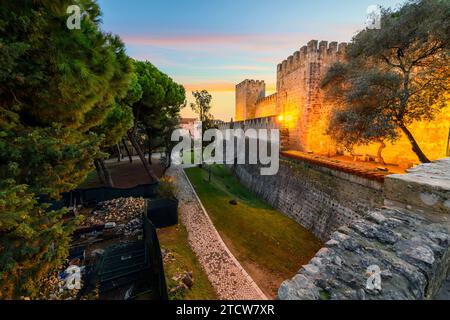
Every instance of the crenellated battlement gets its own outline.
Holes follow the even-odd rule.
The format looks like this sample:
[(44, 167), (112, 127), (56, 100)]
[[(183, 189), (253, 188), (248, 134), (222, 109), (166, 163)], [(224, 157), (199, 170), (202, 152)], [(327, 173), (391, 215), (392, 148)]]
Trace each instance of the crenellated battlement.
[[(236, 86), (236, 121), (243, 121), (257, 118), (274, 117), (288, 134), (286, 147), (294, 150), (329, 156), (345, 153), (341, 146), (336, 144), (333, 135), (328, 134), (329, 130), (329, 121), (337, 105), (324, 99), (324, 93), (321, 87), (321, 82), (329, 67), (335, 63), (347, 61), (347, 43), (312, 40), (277, 65), (276, 94), (265, 97), (265, 81), (247, 79)], [(445, 156), (448, 149), (448, 140), (450, 117), (450, 106), (448, 106), (435, 121), (411, 124), (411, 128), (427, 148), (426, 152), (431, 155), (432, 159), (437, 159)], [(411, 150), (410, 143), (406, 136), (402, 136), (395, 146), (389, 144), (383, 152), (384, 161), (401, 165), (403, 167), (412, 167), (417, 161), (417, 156)], [(376, 158), (380, 146), (375, 143), (367, 146), (356, 146), (353, 153), (364, 155), (366, 159)]]
[(318, 59), (322, 61), (334, 61), (342, 58), (345, 56), (347, 48), (347, 43), (330, 42), (326, 41), (310, 40), (308, 44), (300, 48), (300, 50), (296, 51), (290, 56), (279, 64), (278, 63), (277, 70), (277, 74), (281, 76), (299, 68), (304, 65), (308, 62), (314, 62)]
[(277, 97), (277, 93), (275, 93), (266, 97), (263, 97), (257, 100), (257, 104), (265, 103), (269, 103), (276, 102)]
[(265, 86), (265, 84), (264, 80), (259, 80), (247, 79), (236, 85), (236, 88), (239, 88), (250, 85), (251, 86)]
[(256, 102), (260, 99), (265, 98), (265, 82), (262, 80), (247, 79), (236, 85), (236, 112), (235, 117), (237, 121), (243, 120), (255, 117), (256, 113)]
[(277, 65), (277, 93), (265, 98), (265, 81), (247, 79), (236, 85), (236, 120), (245, 120), (276, 115), (280, 115), (284, 126), (289, 129), (289, 139), (293, 149), (305, 151), (314, 150), (320, 152), (333, 152), (327, 144), (323, 143), (316, 147), (317, 141), (324, 141), (326, 125), (326, 120), (329, 116), (330, 107), (323, 104), (320, 89), (320, 82), (327, 68), (334, 63), (346, 59), (347, 43), (330, 42), (324, 41), (312, 40)]

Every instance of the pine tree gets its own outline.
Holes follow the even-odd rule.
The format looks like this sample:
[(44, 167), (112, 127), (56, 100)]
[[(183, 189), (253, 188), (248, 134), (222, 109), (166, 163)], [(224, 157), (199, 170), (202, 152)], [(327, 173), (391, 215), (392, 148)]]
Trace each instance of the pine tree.
[[(63, 192), (75, 188), (93, 168), (93, 160), (102, 156), (100, 149), (112, 135), (119, 135), (123, 129), (110, 128), (111, 119), (126, 114), (123, 126), (129, 125), (131, 116), (130, 109), (117, 107), (117, 102), (126, 95), (131, 81), (132, 65), (119, 38), (102, 32), (99, 27), (100, 9), (94, 0), (61, 1), (45, 0), (18, 0), (3, 2), (0, 8), (0, 239), (0, 286), (1, 298), (37, 297), (46, 276), (60, 265), (67, 252), (73, 225), (63, 219), (64, 211), (50, 211), (46, 205), (39, 205), (37, 199), (41, 195), (49, 195), (55, 199)], [(79, 5), (82, 11), (81, 30), (70, 30), (66, 27), (67, 7), (74, 4)], [(94, 129), (102, 126), (104, 133)]]

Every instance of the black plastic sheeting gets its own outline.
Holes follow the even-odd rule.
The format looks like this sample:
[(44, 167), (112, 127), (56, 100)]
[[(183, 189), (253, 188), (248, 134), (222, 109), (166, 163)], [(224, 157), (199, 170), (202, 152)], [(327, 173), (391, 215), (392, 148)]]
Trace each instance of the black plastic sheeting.
[(129, 188), (123, 188), (103, 187), (84, 189), (76, 189), (66, 193), (61, 193), (61, 200), (52, 200), (47, 196), (39, 196), (39, 203), (47, 203), (50, 205), (49, 210), (57, 210), (66, 207), (72, 207), (76, 205), (93, 206), (100, 202), (106, 201), (118, 198), (125, 198), (129, 197), (140, 198), (155, 198), (159, 184), (158, 181), (150, 184), (144, 184)]
[[(109, 258), (108, 262), (104, 260), (87, 274), (87, 285), (81, 290), (84, 292), (92, 290), (95, 283), (100, 282), (100, 290), (104, 292), (126, 285), (131, 285), (130, 299), (143, 294), (147, 294), (157, 300), (167, 300), (168, 296), (161, 251), (156, 229), (172, 226), (178, 224), (178, 200), (174, 198), (156, 198), (159, 182), (124, 189), (104, 187), (85, 189), (78, 189), (61, 194), (61, 200), (57, 201), (51, 200), (46, 196), (41, 196), (38, 202), (50, 204), (49, 210), (56, 210), (66, 207), (71, 207), (79, 205), (94, 207), (100, 202), (106, 201), (118, 198), (139, 197), (145, 198), (145, 209), (142, 216), (144, 233), (143, 240), (113, 248), (106, 254), (105, 258)], [(131, 258), (124, 261), (122, 255), (118, 254), (123, 251), (126, 256), (131, 254)], [(91, 226), (92, 231), (97, 230), (102, 230), (104, 226)], [(82, 230), (86, 232), (90, 230)]]
[(161, 199), (147, 199), (145, 203), (145, 207), (144, 211), (151, 222), (158, 228), (163, 228), (171, 226), (178, 224), (178, 200), (174, 198), (165, 198)]
[(145, 294), (153, 300), (168, 300), (168, 295), (163, 264), (163, 260), (159, 242), (157, 235), (156, 228), (144, 213), (142, 217), (143, 227), (143, 239), (133, 242), (116, 245), (108, 249), (87, 275), (87, 282), (82, 291), (86, 293), (90, 292), (99, 285), (100, 295), (106, 295), (112, 290), (119, 289), (125, 287), (130, 289), (128, 297), (115, 297), (123, 299), (133, 299), (143, 294)]

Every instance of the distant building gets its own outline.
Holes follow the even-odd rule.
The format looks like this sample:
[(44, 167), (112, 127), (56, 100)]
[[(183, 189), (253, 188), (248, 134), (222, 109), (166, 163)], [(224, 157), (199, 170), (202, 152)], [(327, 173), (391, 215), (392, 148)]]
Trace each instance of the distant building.
[(199, 126), (201, 126), (201, 122), (196, 118), (182, 118), (180, 121), (180, 128), (188, 131), (191, 136), (195, 138), (199, 138), (196, 133)]

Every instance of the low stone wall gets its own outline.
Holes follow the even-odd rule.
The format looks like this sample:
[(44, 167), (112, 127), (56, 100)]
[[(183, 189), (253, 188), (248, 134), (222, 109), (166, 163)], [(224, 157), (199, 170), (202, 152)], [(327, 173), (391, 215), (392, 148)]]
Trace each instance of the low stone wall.
[[(450, 209), (448, 204), (450, 200), (450, 159), (443, 159), (431, 164), (425, 164), (412, 169), (407, 174), (386, 176), (384, 194), (387, 207), (370, 211), (365, 215), (341, 227), (331, 235), (331, 239), (326, 244), (307, 265), (303, 266), (295, 277), (284, 282), (279, 289), (279, 299), (427, 299), (434, 298), (448, 278), (450, 262)], [(379, 270), (381, 278), (381, 290), (367, 287), (368, 269)]]
[(450, 217), (450, 158), (444, 158), (428, 164), (423, 164), (413, 168), (409, 169), (407, 174), (398, 174), (387, 176), (385, 180), (385, 204), (388, 206), (394, 206), (412, 209), (417, 212), (436, 222), (442, 222), (448, 225)]
[[(447, 277), (450, 254), (449, 248), (450, 242), (450, 235), (445, 227), (440, 224), (433, 223), (419, 215), (409, 211), (397, 209), (386, 209), (372, 212), (365, 218), (355, 221), (347, 227), (343, 227), (334, 233), (326, 244), (308, 264), (302, 267), (298, 274), (292, 279), (284, 282), (279, 289), (279, 299), (346, 299), (378, 299), (382, 300), (391, 299), (399, 300), (412, 299), (426, 299), (434, 297)], [(366, 286), (369, 275), (367, 271), (370, 266), (377, 266), (381, 272), (381, 290), (370, 290)]]
[(267, 202), (311, 231), (323, 241), (327, 241), (332, 233), (340, 227), (360, 218), (366, 215), (370, 209), (383, 206), (382, 183), (324, 167), (304, 162), (293, 160), (281, 159), (279, 173), (274, 176), (261, 176), (258, 165), (234, 165), (234, 172), (243, 184)]

